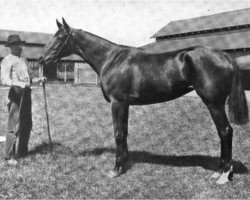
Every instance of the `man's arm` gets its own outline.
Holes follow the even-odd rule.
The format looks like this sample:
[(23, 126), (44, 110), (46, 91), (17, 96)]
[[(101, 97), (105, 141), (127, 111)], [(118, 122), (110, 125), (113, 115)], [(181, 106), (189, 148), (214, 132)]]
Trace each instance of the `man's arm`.
[(43, 82), (47, 79), (44, 77), (36, 77), (33, 71), (29, 65), (28, 64), (27, 59), (26, 62), (27, 63), (29, 76), (30, 76), (31, 84), (35, 84), (38, 83)]
[(7, 59), (3, 59), (1, 63), (1, 80), (3, 85), (10, 86), (10, 88), (13, 84), (13, 82), (11, 78), (10, 79), (11, 67), (12, 67), (11, 64)]

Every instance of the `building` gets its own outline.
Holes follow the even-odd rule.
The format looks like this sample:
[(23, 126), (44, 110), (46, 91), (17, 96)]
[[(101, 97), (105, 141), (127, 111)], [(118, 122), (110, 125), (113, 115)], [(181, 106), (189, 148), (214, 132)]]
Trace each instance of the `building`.
[(140, 48), (142, 48), (149, 52), (161, 52), (172, 51), (185, 48), (192, 46), (208, 46), (225, 51), (235, 58), (240, 67), (243, 72), (243, 84), (245, 89), (250, 89), (250, 8), (245, 9), (211, 15), (187, 19), (172, 21), (155, 33), (151, 38), (155, 38), (156, 41)]
[(44, 50), (45, 44), (52, 38), (53, 34), (33, 32), (29, 32), (8, 30), (0, 30), (0, 61), (7, 55), (10, 53), (9, 48), (4, 46), (7, 42), (7, 37), (12, 34), (16, 34), (20, 35), (21, 39), (27, 43), (23, 47), (22, 55), (27, 58), (28, 62), (36, 76), (46, 76), (50, 80), (62, 80), (65, 82), (69, 80), (71, 81), (76, 80), (75, 83), (97, 83), (97, 76), (87, 63), (80, 57), (76, 55), (72, 55), (61, 59), (58, 63), (54, 63), (44, 66), (39, 65), (38, 60)]

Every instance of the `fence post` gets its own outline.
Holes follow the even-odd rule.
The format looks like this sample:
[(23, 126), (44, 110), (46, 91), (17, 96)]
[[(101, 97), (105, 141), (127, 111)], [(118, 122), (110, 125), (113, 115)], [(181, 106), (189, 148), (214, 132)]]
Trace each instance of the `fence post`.
[(39, 77), (43, 77), (44, 73), (43, 75), (43, 65), (40, 65), (39, 68)]
[(74, 84), (76, 84), (76, 67), (77, 63), (75, 63), (74, 66)]
[(65, 67), (64, 76), (64, 81), (66, 84), (67, 78), (67, 67), (66, 63), (63, 63), (64, 67)]

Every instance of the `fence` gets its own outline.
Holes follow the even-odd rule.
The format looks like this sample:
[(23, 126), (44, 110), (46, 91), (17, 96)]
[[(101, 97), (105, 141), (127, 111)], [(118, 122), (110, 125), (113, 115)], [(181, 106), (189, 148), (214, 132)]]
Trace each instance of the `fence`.
[(74, 70), (74, 84), (94, 84), (98, 85), (99, 81), (98, 75), (95, 72), (87, 63), (77, 62), (79, 63), (75, 63)]

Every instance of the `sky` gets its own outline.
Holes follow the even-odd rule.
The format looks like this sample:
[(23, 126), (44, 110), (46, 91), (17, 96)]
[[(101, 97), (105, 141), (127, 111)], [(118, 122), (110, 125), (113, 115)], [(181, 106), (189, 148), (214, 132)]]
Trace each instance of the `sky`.
[(139, 47), (155, 41), (151, 36), (160, 29), (171, 21), (185, 19), (235, 10), (239, 9), (250, 8), (250, 0), (0, 0), (0, 14), (1, 20), (0, 25), (0, 29), (53, 33), (57, 32), (56, 19), (61, 21), (62, 16), (71, 27), (84, 30), (109, 40), (115, 43), (120, 44)]

